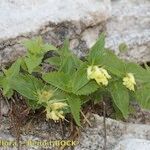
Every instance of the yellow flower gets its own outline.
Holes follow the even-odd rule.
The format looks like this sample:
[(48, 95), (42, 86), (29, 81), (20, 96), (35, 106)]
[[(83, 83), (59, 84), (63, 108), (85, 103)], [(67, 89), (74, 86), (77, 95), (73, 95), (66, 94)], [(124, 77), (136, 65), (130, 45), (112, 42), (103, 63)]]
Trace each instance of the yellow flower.
[(41, 103), (46, 102), (53, 96), (53, 92), (51, 91), (39, 91), (38, 94), (38, 101), (39, 99), (38, 103)]
[(46, 117), (47, 119), (51, 119), (55, 121), (59, 120), (59, 116), (58, 118), (56, 111), (50, 111), (52, 112), (48, 111), (47, 112)]
[(87, 77), (90, 81), (90, 79), (95, 79), (98, 84), (100, 85), (101, 84), (107, 86), (108, 84), (108, 79), (112, 78), (111, 77), (108, 73), (107, 70), (103, 69), (104, 68), (100, 68), (97, 66), (89, 66), (87, 69)]
[(54, 103), (50, 105), (50, 107), (52, 110), (56, 110), (61, 109), (67, 106), (67, 104), (66, 103), (58, 102), (56, 103)]
[(58, 121), (60, 119), (64, 119), (65, 117), (64, 116), (64, 112), (60, 109), (62, 109), (67, 106), (69, 106), (65, 103), (59, 102), (56, 103), (48, 104), (46, 108), (46, 113), (47, 111), (46, 117), (47, 119), (51, 119), (55, 121)]
[(64, 115), (63, 111), (51, 111), (47, 110), (46, 118), (49, 119), (53, 119), (51, 120), (58, 121), (60, 119), (64, 119), (65, 118)]
[(134, 87), (136, 84), (134, 76), (132, 73), (127, 73), (126, 77), (123, 78), (123, 85), (124, 85), (130, 90), (135, 91), (135, 88)]

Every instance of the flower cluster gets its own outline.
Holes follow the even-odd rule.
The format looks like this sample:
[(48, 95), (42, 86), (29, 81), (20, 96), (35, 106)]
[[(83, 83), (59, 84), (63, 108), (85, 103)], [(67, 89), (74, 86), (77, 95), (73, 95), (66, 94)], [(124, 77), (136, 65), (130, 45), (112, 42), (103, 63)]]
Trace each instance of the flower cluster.
[[(93, 79), (95, 79), (97, 83), (98, 84), (100, 85), (101, 84), (105, 86), (109, 85), (108, 84), (108, 79), (111, 79), (111, 77), (105, 69), (101, 67), (101, 68), (97, 66), (89, 66), (87, 69), (87, 76), (88, 80)], [(127, 73), (127, 74), (123, 79), (123, 85), (127, 87), (129, 90), (134, 91), (135, 91), (135, 88), (134, 87), (136, 84), (134, 76), (132, 73)]]
[(52, 103), (51, 100), (51, 99), (54, 95), (54, 92), (51, 90), (47, 91), (45, 90), (41, 90), (43, 91), (38, 91), (38, 104), (44, 104), (42, 103), (46, 104), (46, 117), (47, 119), (51, 119), (55, 121), (58, 121), (60, 119), (64, 119), (64, 114), (63, 110), (67, 105), (66, 103), (60, 102), (56, 102)]
[(64, 116), (64, 112), (61, 110), (63, 109), (67, 106), (69, 106), (65, 103), (61, 102), (55, 102), (57, 103), (48, 104), (46, 108), (47, 115), (46, 113), (46, 115), (47, 119), (51, 119), (55, 121), (58, 121), (60, 119), (64, 119), (65, 117)]
[(97, 66), (89, 66), (87, 69), (87, 77), (90, 81), (90, 79), (95, 79), (98, 85), (99, 84), (100, 85), (101, 84), (105, 86), (109, 85), (108, 84), (108, 79), (111, 79), (111, 77), (108, 73), (107, 70), (106, 70), (103, 68), (101, 68)]
[(125, 85), (129, 90), (134, 91), (135, 91), (134, 85), (135, 87), (136, 84), (135, 79), (132, 73), (127, 73), (126, 77), (123, 78), (123, 85)]
[(50, 100), (50, 98), (54, 97), (53, 96), (53, 91), (49, 90), (50, 91), (43, 90), (45, 91), (41, 90), (43, 91), (38, 91), (38, 102), (39, 104), (46, 103)]

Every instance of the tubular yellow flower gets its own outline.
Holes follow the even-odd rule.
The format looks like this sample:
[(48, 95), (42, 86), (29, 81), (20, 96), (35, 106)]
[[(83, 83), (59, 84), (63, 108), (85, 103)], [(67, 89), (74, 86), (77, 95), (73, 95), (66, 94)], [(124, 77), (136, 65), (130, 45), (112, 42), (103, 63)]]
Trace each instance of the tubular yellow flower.
[(49, 104), (47, 105), (46, 110), (47, 113), (46, 116), (47, 119), (51, 119), (55, 121), (58, 121), (60, 119), (64, 119), (65, 117), (64, 116), (64, 112), (60, 109), (62, 109), (67, 106), (69, 106), (65, 103), (61, 102), (56, 102), (58, 103)]
[(39, 99), (38, 103), (40, 103), (47, 102), (53, 95), (53, 91), (39, 91), (38, 94), (38, 101)]
[(99, 68), (102, 73), (104, 74), (107, 79), (111, 79), (111, 77), (105, 69), (101, 68)]
[(136, 84), (134, 76), (132, 73), (127, 73), (126, 77), (123, 78), (123, 85), (125, 85), (129, 90), (134, 91), (135, 91), (135, 88), (134, 87)]
[(61, 109), (67, 106), (67, 104), (66, 103), (58, 102), (56, 103), (54, 103), (50, 105), (50, 107), (52, 110), (56, 110)]
[(89, 66), (87, 69), (87, 77), (90, 81), (90, 79), (95, 79), (98, 84), (100, 85), (101, 84), (105, 86), (109, 85), (108, 84), (108, 79), (112, 78), (111, 77), (108, 73), (107, 70), (103, 69), (104, 68), (100, 68), (97, 66)]
[(50, 111), (52, 112), (47, 111), (46, 117), (47, 119), (51, 119), (55, 121), (58, 121), (59, 120), (59, 116), (57, 116), (57, 112), (55, 111)]

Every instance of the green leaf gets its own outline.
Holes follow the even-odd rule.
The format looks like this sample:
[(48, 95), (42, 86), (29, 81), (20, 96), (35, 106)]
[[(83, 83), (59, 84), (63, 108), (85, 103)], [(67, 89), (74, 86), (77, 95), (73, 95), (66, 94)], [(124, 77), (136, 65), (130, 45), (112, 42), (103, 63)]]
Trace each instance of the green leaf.
[(24, 60), (28, 69), (28, 72), (31, 74), (34, 70), (34, 69), (38, 67), (42, 61), (42, 58), (44, 57), (33, 55), (29, 55), (29, 56), (24, 58)]
[(71, 111), (71, 112), (75, 121), (78, 126), (81, 126), (80, 121), (80, 114), (81, 106), (81, 102), (80, 98), (74, 95), (70, 95), (68, 98), (68, 103), (70, 107)]
[(70, 76), (62, 72), (49, 72), (51, 73), (47, 73), (42, 76), (43, 80), (52, 85), (55, 87), (56, 87), (64, 91), (69, 92), (71, 91), (71, 87), (69, 87), (70, 77)]
[(21, 59), (19, 58), (16, 62), (12, 64), (12, 66), (8, 69), (9, 70), (3, 69), (4, 75), (1, 80), (1, 85), (3, 89), (3, 95), (8, 96), (9, 99), (10, 97), (13, 93), (12, 94), (11, 81), (15, 79), (13, 78), (17, 78), (16, 77), (19, 73), (20, 69)]
[(43, 44), (42, 47), (42, 51), (46, 53), (46, 52), (51, 51), (56, 51), (58, 49), (56, 47), (50, 44), (46, 43), (47, 44)]
[(48, 63), (51, 65), (53, 65), (59, 67), (61, 62), (61, 61), (60, 57), (56, 56), (49, 58), (44, 61)]
[(59, 71), (72, 75), (76, 70), (82, 63), (82, 61), (74, 54), (72, 52), (69, 48), (69, 41), (67, 40), (66, 39), (63, 46), (60, 50), (59, 53), (61, 62), (60, 64)]
[(145, 86), (137, 90), (135, 94), (136, 98), (137, 101), (142, 108), (146, 109), (150, 109), (150, 84), (149, 86)]
[(87, 78), (87, 72), (86, 68), (87, 70), (87, 66), (88, 65), (84, 64), (79, 68), (78, 69), (75, 73), (72, 79), (72, 86), (73, 90), (71, 90), (75, 93), (89, 82), (89, 80)]
[(74, 94), (79, 95), (88, 95), (94, 92), (99, 88), (98, 84), (95, 83), (95, 81), (91, 81), (76, 91)]
[(105, 54), (104, 54), (102, 59), (100, 61), (99, 59), (99, 64), (100, 64), (105, 67), (105, 69), (109, 71), (113, 74), (119, 77), (123, 77), (126, 72), (124, 71), (126, 71), (125, 68), (125, 63), (120, 59), (112, 52), (108, 50), (106, 50)]
[(105, 38), (104, 33), (102, 33), (97, 41), (91, 49), (88, 56), (88, 62), (93, 65), (96, 64), (97, 64), (97, 63), (102, 55), (103, 55), (105, 43)]
[(69, 40), (67, 39), (65, 39), (63, 46), (60, 50), (60, 56), (64, 56), (65, 57), (69, 55), (70, 57), (71, 53), (71, 52), (69, 48)]
[(0, 72), (0, 89), (2, 86), (2, 81), (4, 77), (4, 74)]
[(79, 64), (80, 63), (82, 62), (80, 61), (79, 60), (74, 54), (73, 54), (69, 48), (69, 41), (67, 40), (65, 40), (63, 47), (61, 49), (60, 55), (61, 63), (59, 71), (61, 71), (65, 73), (70, 74), (70, 75), (74, 73), (76, 68)]
[(122, 53), (127, 51), (128, 49), (128, 45), (127, 47), (126, 43), (121, 43), (119, 46), (119, 51)]
[(24, 43), (24, 45), (27, 49), (29, 54), (36, 55), (42, 55), (48, 51), (53, 50), (57, 50), (57, 48), (52, 45), (46, 44), (44, 44), (42, 38), (40, 37), (36, 37), (38, 38), (33, 38), (32, 40), (28, 40), (24, 41), (23, 45)]
[(18, 75), (12, 82), (11, 80), (11, 85), (14, 90), (15, 90), (23, 96), (31, 100), (36, 100), (37, 96), (37, 94), (36, 96), (38, 90), (42, 89), (44, 85), (41, 80), (39, 80), (36, 78), (30, 75), (23, 75), (22, 74)]
[(126, 118), (128, 117), (129, 110), (128, 112), (129, 104), (129, 96), (128, 91), (124, 85), (123, 86), (122, 82), (115, 82), (111, 84), (109, 88), (109, 90), (111, 94), (113, 100), (115, 104), (119, 109), (122, 113), (125, 119)]
[(2, 80), (3, 96), (4, 94), (6, 97), (8, 92), (9, 94), (12, 89), (11, 88), (11, 84), (10, 83), (12, 79), (13, 81), (13, 78), (4, 77)]
[(18, 58), (11, 66), (8, 70), (3, 69), (5, 70), (3, 70), (5, 75), (10, 78), (14, 77), (19, 73), (20, 69), (21, 62), (21, 58)]
[(71, 74), (70, 75), (74, 73), (75, 71), (75, 64), (73, 59), (72, 56), (70, 56), (60, 59), (62, 60), (61, 65), (59, 71), (61, 71), (67, 74)]
[(104, 98), (103, 94), (104, 96), (104, 92), (100, 89), (90, 95), (91, 100), (94, 101), (94, 104), (97, 104), (103, 101), (103, 96)]
[(146, 82), (150, 82), (150, 72), (143, 68), (137, 64), (133, 63), (127, 63), (126, 66), (126, 72), (129, 73), (133, 73), (135, 77), (135, 79), (141, 82), (148, 83)]

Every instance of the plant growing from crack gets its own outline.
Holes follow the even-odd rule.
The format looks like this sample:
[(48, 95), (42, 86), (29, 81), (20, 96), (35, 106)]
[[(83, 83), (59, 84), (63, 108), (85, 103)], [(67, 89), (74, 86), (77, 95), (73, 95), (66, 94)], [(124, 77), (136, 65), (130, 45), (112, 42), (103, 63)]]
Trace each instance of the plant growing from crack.
[[(80, 114), (82, 106), (86, 103), (89, 98), (94, 101), (103, 100), (99, 98), (102, 97), (107, 93), (111, 98), (114, 108), (117, 112), (121, 113), (124, 118), (127, 118), (129, 114), (129, 102), (134, 99), (136, 99), (140, 106), (147, 109), (150, 109), (150, 69), (147, 65), (145, 69), (137, 64), (119, 59), (113, 52), (105, 48), (105, 38), (103, 33), (90, 50), (87, 56), (82, 60), (77, 57), (70, 51), (69, 47), (69, 43), (66, 39), (62, 48), (57, 48), (53, 46), (48, 44), (44, 44), (40, 37), (30, 40), (26, 41), (24, 44), (27, 49), (27, 53), (26, 56), (17, 59), (12, 66), (7, 69), (2, 68), (3, 72), (0, 76), (0, 86), (3, 91), (3, 95), (9, 98), (12, 96), (14, 91), (15, 91), (19, 94), (25, 98), (29, 106), (33, 109), (37, 109), (44, 106), (46, 113), (46, 118), (51, 119), (55, 121), (59, 121), (61, 119), (65, 119), (65, 115), (71, 112), (76, 123), (76, 124), (80, 126)], [(44, 62), (52, 66), (51, 71), (46, 71), (42, 70)], [(49, 51), (53, 51), (53, 56), (44, 60), (44, 55)]]

